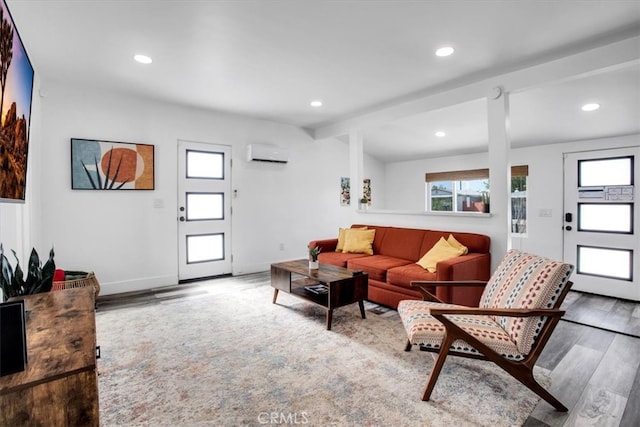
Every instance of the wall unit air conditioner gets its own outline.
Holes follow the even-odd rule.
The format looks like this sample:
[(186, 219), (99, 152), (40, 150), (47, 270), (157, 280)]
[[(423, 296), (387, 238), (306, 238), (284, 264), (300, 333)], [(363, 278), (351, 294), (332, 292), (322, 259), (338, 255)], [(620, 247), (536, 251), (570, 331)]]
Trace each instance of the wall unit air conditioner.
[(249, 144), (247, 147), (247, 161), (254, 161), (269, 162), (280, 163), (288, 163), (289, 155), (288, 149), (268, 144)]

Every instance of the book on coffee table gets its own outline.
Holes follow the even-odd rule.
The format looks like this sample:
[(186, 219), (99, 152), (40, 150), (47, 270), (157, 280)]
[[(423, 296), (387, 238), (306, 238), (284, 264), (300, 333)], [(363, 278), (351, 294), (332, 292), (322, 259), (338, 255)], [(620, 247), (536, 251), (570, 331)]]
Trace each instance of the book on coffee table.
[(318, 285), (306, 286), (305, 285), (305, 289), (313, 293), (318, 294), (327, 294), (328, 292), (328, 288), (326, 285), (322, 284), (316, 284)]

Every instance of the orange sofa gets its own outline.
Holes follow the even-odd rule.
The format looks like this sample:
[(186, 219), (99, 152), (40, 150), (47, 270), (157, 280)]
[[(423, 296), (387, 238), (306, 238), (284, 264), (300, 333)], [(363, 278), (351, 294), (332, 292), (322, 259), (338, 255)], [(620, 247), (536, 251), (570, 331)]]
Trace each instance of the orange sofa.
[[(461, 280), (488, 280), (490, 276), (490, 237), (480, 234), (394, 227), (363, 224), (354, 224), (352, 228), (365, 227), (376, 230), (373, 245), (373, 255), (358, 253), (348, 253), (336, 252), (337, 238), (310, 241), (309, 247), (319, 246), (321, 250), (318, 259), (320, 263), (330, 264), (366, 272), (369, 277), (368, 300), (396, 309), (399, 301), (406, 299), (421, 299), (421, 294), (410, 287), (410, 282), (416, 280), (444, 281)], [(450, 234), (468, 249), (468, 254), (438, 262), (436, 272), (431, 273), (415, 263), (443, 237), (447, 239)], [(451, 288), (441, 286), (429, 290), (445, 302), (462, 305), (477, 306), (483, 289), (475, 287), (461, 287)]]

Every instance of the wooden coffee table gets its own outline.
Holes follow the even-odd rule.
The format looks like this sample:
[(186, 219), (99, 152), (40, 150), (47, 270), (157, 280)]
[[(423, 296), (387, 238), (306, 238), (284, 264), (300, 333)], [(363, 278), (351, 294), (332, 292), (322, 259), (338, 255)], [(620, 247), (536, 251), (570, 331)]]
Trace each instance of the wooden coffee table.
[[(298, 296), (305, 300), (318, 304), (327, 310), (326, 322), (327, 330), (331, 330), (332, 317), (334, 309), (358, 302), (362, 318), (366, 319), (363, 301), (368, 297), (368, 274), (344, 268), (321, 263), (318, 270), (309, 270), (307, 258), (291, 261), (271, 264), (271, 285), (274, 289), (273, 301), (275, 305), (279, 290)], [(315, 285), (326, 285), (327, 293), (315, 293), (307, 289)]]

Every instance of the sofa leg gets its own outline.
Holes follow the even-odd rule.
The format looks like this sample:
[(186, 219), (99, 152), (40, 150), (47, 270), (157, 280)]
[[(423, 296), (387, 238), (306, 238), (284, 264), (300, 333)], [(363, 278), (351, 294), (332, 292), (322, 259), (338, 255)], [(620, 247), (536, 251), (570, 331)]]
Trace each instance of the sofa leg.
[(409, 351), (411, 351), (412, 345), (410, 341), (411, 340), (407, 340), (407, 342), (404, 350), (408, 352)]

